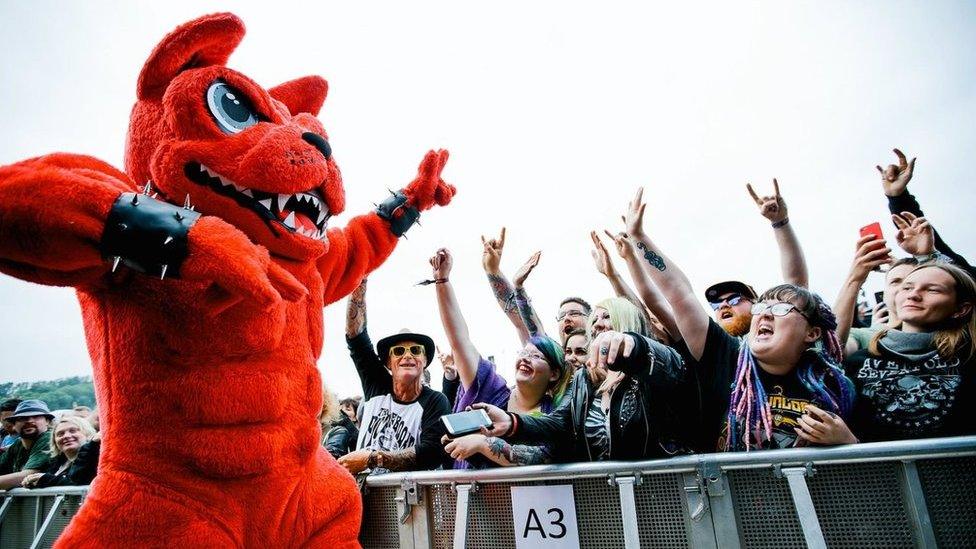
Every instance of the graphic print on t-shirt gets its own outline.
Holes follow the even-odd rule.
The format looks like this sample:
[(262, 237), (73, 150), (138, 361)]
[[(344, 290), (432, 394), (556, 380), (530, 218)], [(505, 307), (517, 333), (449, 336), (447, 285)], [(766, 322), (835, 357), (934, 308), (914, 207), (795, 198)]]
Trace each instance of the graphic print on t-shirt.
[[(763, 447), (767, 449), (789, 448), (797, 445), (798, 434), (793, 430), (799, 426), (798, 420), (811, 400), (793, 397), (784, 394), (784, 388), (778, 384), (771, 384), (767, 389), (767, 401), (769, 405), (772, 418), (772, 441), (765, 443)], [(725, 449), (728, 433), (728, 421), (726, 420), (723, 425), (717, 448), (720, 452)], [(733, 450), (745, 450), (745, 445), (743, 441), (740, 448), (733, 448)]]
[(923, 363), (899, 362), (876, 358), (867, 358), (857, 373), (857, 378), (863, 382), (862, 395), (872, 401), (876, 418), (889, 425), (904, 429), (912, 429), (938, 426), (950, 412), (954, 404), (956, 392), (961, 380), (959, 373), (960, 360), (956, 358), (947, 361), (936, 355)]
[(387, 394), (374, 397), (366, 402), (357, 449), (365, 448), (388, 451), (395, 451), (413, 447), (417, 442), (421, 430), (423, 411), (423, 407), (416, 401), (409, 404), (401, 404), (394, 401), (391, 395)]
[(796, 445), (798, 436), (794, 430), (799, 427), (798, 419), (803, 413), (806, 407), (812, 401), (805, 399), (795, 398), (784, 395), (783, 386), (775, 385), (770, 388), (767, 398), (771, 411), (772, 417), (774, 446), (778, 448), (788, 448)]

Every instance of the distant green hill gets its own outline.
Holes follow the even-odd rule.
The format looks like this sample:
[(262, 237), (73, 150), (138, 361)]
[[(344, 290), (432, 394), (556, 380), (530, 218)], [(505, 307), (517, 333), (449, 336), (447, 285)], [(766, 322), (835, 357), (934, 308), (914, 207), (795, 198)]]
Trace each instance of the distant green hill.
[(83, 405), (93, 408), (95, 407), (95, 396), (91, 376), (78, 376), (45, 381), (10, 383), (0, 383), (0, 400), (5, 400), (9, 398), (32, 399), (39, 399), (47, 403), (50, 409), (68, 409), (76, 405)]

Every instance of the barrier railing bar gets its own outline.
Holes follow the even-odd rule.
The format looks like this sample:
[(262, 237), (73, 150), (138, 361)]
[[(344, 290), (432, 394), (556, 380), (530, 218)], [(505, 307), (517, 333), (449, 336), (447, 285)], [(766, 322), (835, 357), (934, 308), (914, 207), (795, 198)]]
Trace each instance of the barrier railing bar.
[(936, 547), (937, 545), (934, 531), (928, 511), (924, 493), (915, 462), (911, 460), (903, 460), (901, 470), (903, 476), (908, 505), (908, 518), (912, 523), (917, 545), (921, 547)]
[(0, 492), (5, 497), (35, 498), (46, 496), (69, 495), (77, 495), (82, 496), (87, 494), (91, 486), (85, 485), (83, 486), (70, 486), (43, 488), (28, 489), (19, 487)]
[(0, 506), (0, 525), (2, 525), (3, 521), (11, 506), (13, 500), (14, 499), (10, 496), (5, 497), (3, 502)]
[(454, 538), (453, 545), (454, 549), (465, 549), (466, 544), (468, 521), (468, 513), (470, 493), (477, 491), (476, 483), (470, 484), (459, 484), (454, 487), (457, 492)]
[[(57, 513), (64, 501), (66, 496), (64, 495), (58, 495), (55, 500), (43, 523), (36, 533), (32, 543), (29, 549), (37, 549), (40, 547), (42, 540), (50, 527)], [(40, 501), (41, 497), (37, 499)]]
[(685, 473), (681, 475), (682, 481), (682, 501), (686, 509), (686, 523), (689, 535), (689, 545), (698, 549), (717, 549), (716, 534), (711, 512), (711, 508), (705, 484), (700, 474)]
[(787, 480), (797, 514), (806, 543), (809, 549), (826, 549), (826, 544), (811, 496), (805, 478), (810, 471), (810, 467), (791, 467), (781, 469), (782, 474)]
[(634, 486), (639, 483), (639, 479), (634, 477), (614, 477), (613, 481), (617, 484), (619, 493), (624, 537), (626, 549), (640, 549), (640, 543), (637, 519), (637, 513), (636, 502), (634, 492)]
[(561, 478), (581, 478), (604, 477), (609, 474), (659, 474), (695, 472), (702, 461), (707, 461), (724, 470), (766, 468), (776, 464), (783, 466), (801, 466), (806, 463), (823, 464), (863, 463), (894, 460), (954, 457), (976, 454), (976, 436), (868, 443), (823, 448), (799, 448), (765, 451), (691, 455), (659, 460), (627, 462), (599, 462), (500, 468), (471, 471), (436, 470), (405, 473), (393, 473), (371, 476), (366, 481), (371, 486), (398, 486), (406, 477), (420, 485), (478, 482), (521, 482), (540, 481)]

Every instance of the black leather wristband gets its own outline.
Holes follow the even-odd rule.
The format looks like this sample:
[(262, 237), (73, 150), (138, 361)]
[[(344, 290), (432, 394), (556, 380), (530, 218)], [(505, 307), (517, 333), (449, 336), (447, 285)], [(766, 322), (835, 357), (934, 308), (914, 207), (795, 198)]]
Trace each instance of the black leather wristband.
[(201, 215), (191, 209), (170, 204), (153, 198), (147, 194), (122, 193), (113, 205), (101, 238), (100, 249), (103, 257), (113, 262), (113, 272), (120, 263), (136, 271), (153, 275), (179, 277), (180, 268), (188, 253), (188, 231)]
[[(397, 236), (403, 236), (410, 227), (419, 220), (419, 211), (414, 207), (406, 204), (408, 198), (402, 190), (395, 193), (391, 192), (391, 196), (378, 205), (376, 212), (382, 218), (389, 221), (391, 232)], [(402, 213), (397, 214), (398, 211)]]

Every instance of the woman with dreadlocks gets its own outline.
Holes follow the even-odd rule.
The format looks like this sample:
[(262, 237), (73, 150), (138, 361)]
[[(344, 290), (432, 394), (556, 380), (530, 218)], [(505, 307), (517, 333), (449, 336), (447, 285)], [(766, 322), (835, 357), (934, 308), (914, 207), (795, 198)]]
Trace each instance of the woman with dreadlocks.
[[(634, 241), (647, 273), (671, 306), (680, 337), (701, 384), (703, 420), (696, 438), (701, 446), (727, 450), (748, 450), (766, 448), (782, 448), (808, 444), (836, 444), (857, 442), (844, 422), (852, 410), (855, 396), (853, 385), (837, 365), (841, 350), (834, 334), (836, 321), (828, 306), (815, 294), (798, 286), (786, 284), (775, 287), (762, 294), (754, 305), (749, 333), (742, 341), (727, 334), (702, 308), (687, 277), (649, 238), (643, 228), (644, 205), (640, 189), (624, 217), (626, 232)], [(624, 338), (610, 342), (606, 360), (631, 353), (631, 341)]]

